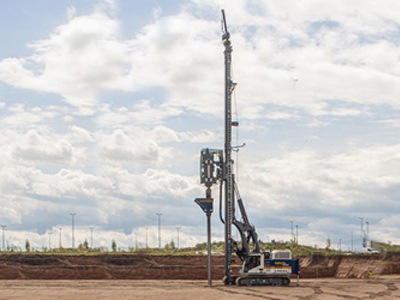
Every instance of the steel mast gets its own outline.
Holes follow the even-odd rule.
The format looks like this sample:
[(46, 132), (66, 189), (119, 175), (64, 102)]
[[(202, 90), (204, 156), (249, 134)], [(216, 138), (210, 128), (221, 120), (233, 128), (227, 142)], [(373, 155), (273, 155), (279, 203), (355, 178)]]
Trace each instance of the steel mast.
[[(201, 149), (200, 160), (200, 182), (206, 186), (206, 198), (196, 198), (195, 201), (209, 217), (213, 211), (213, 199), (211, 193), (211, 187), (219, 182), (220, 186), (220, 219), (225, 225), (225, 263), (224, 282), (226, 285), (233, 284), (238, 277), (231, 274), (232, 256), (234, 252), (243, 261), (248, 257), (250, 253), (260, 253), (258, 238), (255, 227), (250, 223), (234, 177), (233, 170), (233, 161), (231, 156), (233, 148), (240, 148), (245, 145), (232, 147), (232, 127), (240, 124), (236, 121), (232, 121), (232, 95), (236, 85), (232, 80), (232, 47), (226, 21), (224, 10), (222, 10), (222, 41), (225, 48), (224, 52), (225, 72), (225, 131), (224, 150), (205, 148)], [(241, 239), (241, 247), (232, 237), (232, 226), (233, 224), (240, 233)], [(235, 202), (237, 200), (242, 220), (235, 219)], [(252, 244), (252, 251), (250, 248), (250, 241)], [(225, 197), (223, 202), (222, 193)], [(223, 218), (223, 208), (225, 213)]]
[(225, 130), (224, 159), (223, 180), (225, 183), (225, 271), (224, 284), (234, 284), (231, 281), (231, 273), (232, 255), (234, 251), (234, 246), (232, 238), (232, 228), (234, 209), (234, 180), (232, 170), (233, 162), (231, 158), (232, 147), (231, 143), (232, 139), (232, 93), (234, 88), (234, 84), (232, 80), (231, 68), (232, 56), (232, 47), (226, 21), (225, 13), (222, 9), (222, 41), (225, 48), (224, 52), (225, 68)]

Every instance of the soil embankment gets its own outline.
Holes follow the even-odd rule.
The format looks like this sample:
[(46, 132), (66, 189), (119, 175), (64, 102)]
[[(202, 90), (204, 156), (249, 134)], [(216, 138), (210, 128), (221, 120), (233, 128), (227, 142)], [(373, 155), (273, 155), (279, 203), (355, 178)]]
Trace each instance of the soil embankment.
[[(207, 278), (207, 260), (206, 256), (139, 255), (121, 254), (95, 255), (53, 255), (31, 254), (20, 254), (8, 255), (0, 255), (0, 279), (189, 279), (194, 280)], [(380, 256), (362, 256), (306, 257), (300, 258), (302, 278), (327, 277), (354, 278), (363, 278), (368, 270), (372, 270), (374, 275), (395, 274), (400, 274), (400, 255), (389, 254)], [(213, 267), (213, 278), (222, 279), (224, 270), (224, 256), (215, 256), (212, 261)], [(240, 269), (240, 263), (237, 258), (233, 268), (234, 273)]]
[(306, 278), (328, 277), (347, 278), (365, 278), (370, 269), (374, 275), (379, 275), (400, 274), (400, 254), (390, 253), (391, 254), (379, 255), (369, 255), (347, 256), (333, 256), (329, 257), (321, 256), (308, 257), (300, 258), (301, 270), (301, 277)]

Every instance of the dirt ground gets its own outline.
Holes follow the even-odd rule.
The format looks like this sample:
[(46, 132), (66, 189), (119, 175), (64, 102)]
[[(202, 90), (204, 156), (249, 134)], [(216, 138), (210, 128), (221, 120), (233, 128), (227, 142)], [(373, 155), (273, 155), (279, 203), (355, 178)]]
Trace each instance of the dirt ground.
[(371, 284), (365, 279), (338, 279), (334, 278), (304, 279), (300, 281), (300, 287), (295, 287), (295, 280), (290, 287), (247, 287), (225, 286), (218, 281), (213, 281), (213, 287), (209, 288), (204, 280), (121, 280), (0, 280), (0, 300), (11, 299), (17, 300), (22, 299), (26, 300), (35, 299), (45, 300), (50, 299), (64, 300), (68, 299), (81, 300), (85, 299), (104, 300), (123, 299), (158, 300), (195, 300), (199, 299), (216, 300), (235, 300), (258, 299), (276, 300), (285, 299), (311, 300), (362, 299), (400, 299), (400, 275), (387, 275), (372, 279)]

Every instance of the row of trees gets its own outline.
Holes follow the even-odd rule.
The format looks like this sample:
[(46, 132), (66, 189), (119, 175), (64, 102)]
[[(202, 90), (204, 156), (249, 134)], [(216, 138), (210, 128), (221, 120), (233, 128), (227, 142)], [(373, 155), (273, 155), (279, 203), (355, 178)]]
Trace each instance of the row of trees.
[[(46, 247), (42, 247), (40, 250), (36, 248), (31, 247), (31, 244), (28, 238), (25, 241), (25, 252), (60, 252), (64, 253), (73, 252), (72, 248), (57, 247), (50, 249)], [(87, 239), (85, 239), (83, 243), (79, 243), (75, 251), (83, 253), (86, 252), (108, 252), (108, 248), (102, 247), (91, 248)], [(156, 252), (160, 250), (157, 248), (141, 248), (137, 247), (129, 247), (128, 250), (130, 252), (141, 252), (145, 251)], [(171, 242), (167, 243), (162, 250), (165, 252), (177, 251), (175, 243), (172, 239)], [(115, 239), (112, 239), (110, 248), (112, 252), (122, 252), (121, 248), (119, 248)], [(22, 249), (14, 246), (10, 247), (7, 246), (7, 251), (12, 252), (22, 252)], [(192, 249), (190, 248), (184, 248), (187, 249)]]

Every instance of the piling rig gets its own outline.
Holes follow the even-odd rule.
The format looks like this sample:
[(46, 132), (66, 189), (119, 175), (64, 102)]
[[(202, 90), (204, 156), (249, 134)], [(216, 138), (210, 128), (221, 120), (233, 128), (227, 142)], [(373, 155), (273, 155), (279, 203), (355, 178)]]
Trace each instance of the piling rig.
[[(223, 281), (225, 285), (289, 285), (291, 273), (299, 275), (299, 260), (291, 258), (291, 254), (289, 250), (266, 252), (261, 252), (255, 226), (250, 223), (233, 173), (233, 167), (232, 150), (239, 146), (232, 146), (232, 127), (240, 126), (238, 121), (232, 121), (232, 95), (237, 84), (232, 79), (232, 47), (224, 10), (222, 10), (222, 41), (224, 48), (225, 74), (225, 133), (224, 150), (204, 148), (200, 154), (200, 182), (206, 186), (206, 198), (196, 198), (196, 203), (203, 202), (212, 203), (211, 187), (219, 183), (219, 214), (221, 221), (225, 226), (225, 264)], [(239, 275), (232, 274), (232, 257), (235, 253), (243, 262)], [(232, 225), (236, 227), (240, 235), (241, 241), (240, 246), (232, 237)], [(236, 203), (239, 208), (241, 220), (236, 219), (235, 215)]]

